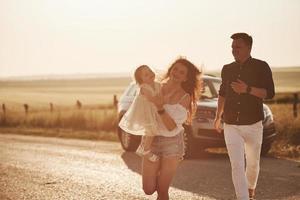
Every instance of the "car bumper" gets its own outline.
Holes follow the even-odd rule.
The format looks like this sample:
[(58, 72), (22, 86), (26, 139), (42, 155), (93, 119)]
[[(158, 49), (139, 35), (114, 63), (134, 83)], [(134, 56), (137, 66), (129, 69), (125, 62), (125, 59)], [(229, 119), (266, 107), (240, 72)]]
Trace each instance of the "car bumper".
[[(224, 147), (226, 146), (224, 136), (224, 134), (223, 129), (221, 133), (218, 132), (214, 129), (200, 129), (200, 128), (196, 130), (194, 128), (194, 131), (193, 136), (195, 141), (204, 148), (217, 147)], [(272, 143), (276, 137), (277, 133), (273, 122), (272, 124), (271, 124), (263, 129), (263, 143)]]
[(218, 132), (214, 129), (198, 129), (196, 135), (194, 135), (194, 139), (195, 139), (197, 143), (202, 144), (200, 145), (204, 148), (213, 147), (224, 147), (226, 146), (225, 143), (223, 130), (221, 133)]

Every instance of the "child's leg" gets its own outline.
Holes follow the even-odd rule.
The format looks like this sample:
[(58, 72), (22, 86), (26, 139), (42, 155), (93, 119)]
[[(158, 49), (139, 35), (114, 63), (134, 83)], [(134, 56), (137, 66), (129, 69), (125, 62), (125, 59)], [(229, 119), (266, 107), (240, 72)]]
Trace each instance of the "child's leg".
[(145, 136), (147, 135), (143, 136), (142, 137), (141, 143), (137, 150), (137, 153), (140, 155), (144, 155), (147, 151), (149, 152), (151, 148), (151, 143), (152, 145), (153, 139), (155, 137), (151, 136)]
[(144, 156), (149, 160), (153, 162), (155, 162), (159, 160), (159, 158), (155, 153), (154, 155), (151, 151), (151, 147), (154, 137), (155, 136), (144, 136), (144, 141), (143, 146), (144, 144), (144, 150), (145, 154)]
[(136, 153), (140, 156), (144, 156), (146, 152), (145, 145), (147, 146), (147, 150), (151, 147), (149, 146), (148, 148), (148, 145), (147, 136), (142, 136), (140, 145), (138, 147), (136, 151)]

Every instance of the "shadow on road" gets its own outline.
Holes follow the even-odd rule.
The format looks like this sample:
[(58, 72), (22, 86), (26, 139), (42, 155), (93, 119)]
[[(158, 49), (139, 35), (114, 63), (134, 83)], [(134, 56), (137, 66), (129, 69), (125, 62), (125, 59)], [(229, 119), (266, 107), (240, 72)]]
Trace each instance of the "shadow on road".
[[(172, 187), (178, 188), (178, 189), (217, 199), (235, 199), (233, 184), (231, 178), (231, 172), (230, 163), (227, 154), (213, 154), (207, 153), (188, 160), (184, 160), (179, 167), (176, 175), (172, 183)], [(289, 197), (300, 195), (300, 169), (297, 163), (292, 161), (282, 160), (274, 158), (262, 158), (261, 164), (261, 168), (257, 191), (257, 198), (262, 199), (286, 199)], [(141, 175), (141, 158), (134, 153), (123, 152), (122, 158), (129, 169)]]

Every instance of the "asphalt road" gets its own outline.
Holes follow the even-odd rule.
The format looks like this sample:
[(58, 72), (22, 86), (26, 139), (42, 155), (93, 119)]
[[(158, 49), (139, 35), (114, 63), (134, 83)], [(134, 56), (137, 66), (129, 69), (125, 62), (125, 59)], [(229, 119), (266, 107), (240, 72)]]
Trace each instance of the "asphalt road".
[[(118, 143), (102, 141), (88, 141), (69, 139), (53, 138), (4, 134), (0, 134), (0, 200), (11, 199), (15, 200), (20, 199), (40, 200), (45, 199), (81, 199), (103, 199), (111, 200), (156, 199), (156, 195), (146, 196), (141, 189), (141, 159), (133, 153), (124, 153)], [(186, 200), (192, 199), (211, 200), (234, 200), (234, 191), (231, 179), (230, 163), (226, 155), (211, 155), (204, 158), (200, 158), (192, 160), (185, 160), (181, 163), (170, 189), (171, 199)], [(260, 175), (258, 183), (257, 200), (300, 200), (300, 163), (272, 158), (262, 158)]]

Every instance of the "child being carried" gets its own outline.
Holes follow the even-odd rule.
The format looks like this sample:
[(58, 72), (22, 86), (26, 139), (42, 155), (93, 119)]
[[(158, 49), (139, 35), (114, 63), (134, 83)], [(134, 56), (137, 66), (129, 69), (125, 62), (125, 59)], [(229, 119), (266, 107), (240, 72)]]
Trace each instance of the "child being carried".
[(160, 84), (157, 82), (155, 82), (155, 73), (146, 65), (141, 65), (135, 70), (134, 75), (135, 80), (139, 87), (139, 89), (129, 109), (124, 115), (119, 123), (119, 127), (125, 131), (131, 134), (136, 135), (143, 135), (142, 140), (140, 145), (136, 151), (138, 155), (143, 156), (149, 160), (155, 162), (159, 160), (159, 157), (151, 152), (151, 145), (154, 138), (157, 134), (157, 130), (159, 117), (158, 115), (156, 106), (145, 97), (149, 97), (158, 95), (160, 91)]

